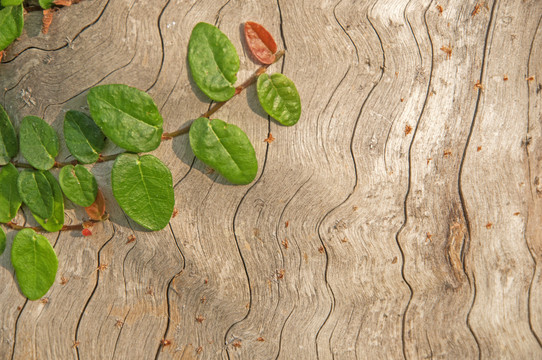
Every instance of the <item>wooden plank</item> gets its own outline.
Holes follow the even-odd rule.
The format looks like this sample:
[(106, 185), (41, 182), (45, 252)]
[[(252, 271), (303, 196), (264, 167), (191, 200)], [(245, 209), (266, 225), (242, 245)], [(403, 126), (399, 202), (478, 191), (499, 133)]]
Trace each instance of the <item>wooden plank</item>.
[[(25, 34), (9, 48), (0, 67), (1, 102), (17, 125), (25, 115), (40, 115), (60, 133), (65, 110), (87, 110), (85, 91), (99, 83), (125, 83), (147, 91), (159, 106), (168, 132), (177, 129), (208, 109), (210, 103), (191, 80), (186, 59), (188, 39), (194, 24), (203, 21), (215, 24), (231, 38), (241, 58), (240, 81), (247, 79), (258, 66), (244, 48), (241, 23), (252, 19), (268, 28), (287, 55), (268, 71), (282, 72), (295, 82), (302, 98), (303, 114), (297, 126), (283, 127), (267, 116), (259, 106), (252, 87), (214, 115), (243, 128), (255, 146), (260, 171), (252, 184), (234, 187), (193, 157), (186, 136), (164, 142), (154, 153), (172, 169), (178, 214), (162, 232), (147, 232), (126, 217), (112, 197), (109, 176), (112, 163), (96, 164), (92, 169), (105, 193), (110, 221), (94, 226), (91, 238), (72, 231), (47, 235), (60, 258), (58, 279), (42, 301), (27, 302), (17, 288), (8, 254), (15, 231), (8, 231), (8, 249), (0, 258), (0, 358), (25, 359), (57, 358), (296, 359), (542, 358), (542, 273), (538, 264), (542, 256), (542, 106), (542, 3), (536, 0), (494, 1), (424, 0), (320, 1), (188, 1), (87, 0), (57, 12), (48, 35), (40, 35), (40, 12), (27, 14)], [(67, 224), (85, 219), (84, 211), (66, 203)], [(25, 211), (18, 214), (17, 222), (35, 224)], [(58, 159), (68, 159), (69, 153), (63, 145)], [(270, 132), (276, 140), (264, 142)]]

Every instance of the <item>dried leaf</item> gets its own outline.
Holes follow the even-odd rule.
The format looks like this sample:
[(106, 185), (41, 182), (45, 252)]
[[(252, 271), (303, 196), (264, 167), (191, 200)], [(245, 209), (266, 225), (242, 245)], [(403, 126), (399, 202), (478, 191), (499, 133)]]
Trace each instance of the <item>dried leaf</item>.
[(72, 0), (56, 0), (52, 3), (55, 4), (57, 6), (62, 6), (67, 7), (72, 5), (73, 4)]
[(96, 199), (93, 204), (88, 207), (84, 207), (89, 217), (93, 220), (99, 220), (97, 221), (103, 220), (105, 212), (105, 200), (103, 194), (99, 188), (98, 190), (96, 198)]
[(246, 22), (244, 28), (245, 37), (247, 46), (254, 57), (263, 64), (272, 64), (275, 60), (275, 54), (277, 50), (277, 45), (271, 34), (261, 25), (253, 22)]
[(43, 34), (47, 34), (53, 19), (53, 15), (56, 10), (55, 8), (49, 8), (51, 9), (47, 9), (43, 10), (42, 28), (42, 32)]

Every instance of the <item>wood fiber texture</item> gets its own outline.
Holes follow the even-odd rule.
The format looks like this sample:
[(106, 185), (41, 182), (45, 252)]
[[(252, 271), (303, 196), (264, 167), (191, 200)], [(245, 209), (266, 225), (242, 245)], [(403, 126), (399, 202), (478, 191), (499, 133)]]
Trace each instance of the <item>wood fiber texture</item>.
[[(87, 112), (86, 91), (97, 84), (123, 83), (149, 92), (164, 116), (164, 131), (173, 131), (208, 110), (209, 102), (191, 79), (186, 56), (191, 29), (201, 20), (218, 26), (232, 41), (240, 56), (239, 84), (258, 67), (244, 47), (242, 22), (254, 21), (266, 26), (286, 55), (267, 72), (282, 72), (295, 82), (304, 110), (296, 126), (284, 127), (268, 117), (259, 105), (254, 85), (223, 107), (215, 117), (241, 127), (253, 142), (260, 169), (253, 184), (234, 187), (193, 157), (187, 135), (163, 142), (153, 153), (172, 169), (177, 214), (163, 231), (149, 232), (127, 218), (112, 197), (110, 179), (111, 161), (91, 167), (105, 196), (110, 219), (93, 227), (90, 238), (75, 232), (46, 233), (59, 257), (59, 275), (43, 301), (27, 301), (18, 290), (9, 258), (14, 231), (6, 229), (9, 244), (0, 259), (0, 359), (542, 359), (542, 45), (542, 1), (536, 0), (343, 0), (249, 0), (86, 0), (56, 12), (48, 34), (40, 34), (41, 12), (28, 12), (23, 36), (8, 48), (0, 66), (0, 100), (17, 128), (25, 115), (42, 116), (61, 136), (65, 111), (72, 109)], [(87, 219), (83, 210), (66, 203), (66, 225)], [(14, 221), (36, 224), (24, 207)], [(57, 161), (72, 160), (63, 141)], [(276, 140), (264, 142), (270, 132)]]

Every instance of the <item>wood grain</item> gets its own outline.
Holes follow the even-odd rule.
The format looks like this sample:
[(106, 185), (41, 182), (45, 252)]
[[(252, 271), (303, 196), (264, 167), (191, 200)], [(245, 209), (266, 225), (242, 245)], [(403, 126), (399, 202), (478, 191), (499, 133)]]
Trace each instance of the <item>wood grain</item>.
[[(126, 217), (113, 199), (110, 183), (111, 162), (90, 166), (105, 194), (110, 220), (94, 226), (91, 238), (72, 232), (47, 234), (60, 260), (56, 283), (41, 301), (27, 301), (18, 291), (9, 257), (14, 231), (8, 229), (8, 247), (0, 259), (0, 358), (5, 359), (162, 359), (542, 359), (542, 181), (542, 2), (535, 0), (490, 1), (430, 0), (243, 1), (177, 0), (86, 0), (58, 11), (47, 35), (40, 33), (41, 13), (27, 13), (24, 35), (8, 49), (0, 66), (0, 100), (17, 127), (24, 115), (42, 116), (61, 136), (64, 112), (70, 109), (87, 111), (86, 92), (96, 84), (123, 83), (148, 91), (163, 114), (165, 131), (174, 131), (207, 110), (211, 104), (192, 82), (185, 57), (190, 31), (200, 20), (217, 25), (232, 40), (240, 56), (239, 82), (247, 79), (258, 66), (244, 47), (241, 23), (249, 20), (264, 24), (287, 54), (268, 71), (284, 73), (294, 81), (302, 98), (303, 114), (297, 126), (284, 127), (268, 117), (259, 106), (254, 88), (249, 88), (214, 115), (242, 127), (254, 144), (260, 168), (253, 184), (234, 187), (194, 157), (185, 136), (164, 142), (154, 153), (172, 169), (178, 215), (160, 232), (148, 232)], [(85, 212), (66, 201), (66, 224), (85, 220)], [(24, 207), (15, 220), (20, 223), (36, 224)], [(66, 146), (62, 144), (58, 160), (70, 159)], [(276, 141), (264, 142), (270, 132)], [(106, 153), (118, 150), (109, 144)]]

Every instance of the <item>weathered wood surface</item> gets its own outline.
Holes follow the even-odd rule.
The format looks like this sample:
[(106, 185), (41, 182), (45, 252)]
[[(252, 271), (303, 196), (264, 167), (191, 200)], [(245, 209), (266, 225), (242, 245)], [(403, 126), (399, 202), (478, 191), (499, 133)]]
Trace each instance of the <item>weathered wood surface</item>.
[[(164, 114), (166, 130), (173, 130), (206, 110), (209, 104), (189, 79), (185, 52), (192, 27), (200, 20), (216, 24), (232, 39), (241, 57), (240, 81), (248, 77), (256, 67), (244, 49), (239, 25), (248, 19), (264, 24), (287, 51), (285, 58), (269, 70), (283, 72), (295, 81), (302, 98), (303, 116), (296, 126), (287, 128), (269, 120), (258, 106), (253, 88), (215, 114), (243, 128), (254, 143), (261, 168), (255, 183), (233, 187), (193, 158), (186, 137), (163, 143), (155, 153), (173, 170), (178, 215), (163, 232), (146, 232), (125, 217), (110, 195), (109, 162), (92, 167), (107, 198), (112, 220), (96, 227), (89, 239), (70, 232), (48, 234), (60, 259), (58, 278), (44, 301), (27, 302), (17, 289), (7, 251), (0, 258), (0, 359), (126, 359), (130, 358), (189, 359), (355, 359), (542, 359), (542, 146), (542, 0), (475, 0), (284, 1), (87, 0), (58, 12), (47, 36), (39, 33), (41, 14), (29, 13), (24, 36), (10, 47), (0, 67), (1, 102), (17, 124), (26, 115), (40, 115), (61, 133), (64, 111), (85, 108), (85, 91), (99, 83), (125, 83), (148, 91)], [(67, 203), (67, 222), (78, 223), (85, 215)], [(271, 145), (263, 142), (270, 131), (276, 139)], [(59, 159), (69, 155), (64, 146)], [(162, 348), (160, 339), (172, 341)], [(132, 233), (138, 240), (126, 243)], [(22, 211), (16, 221), (26, 221)]]

